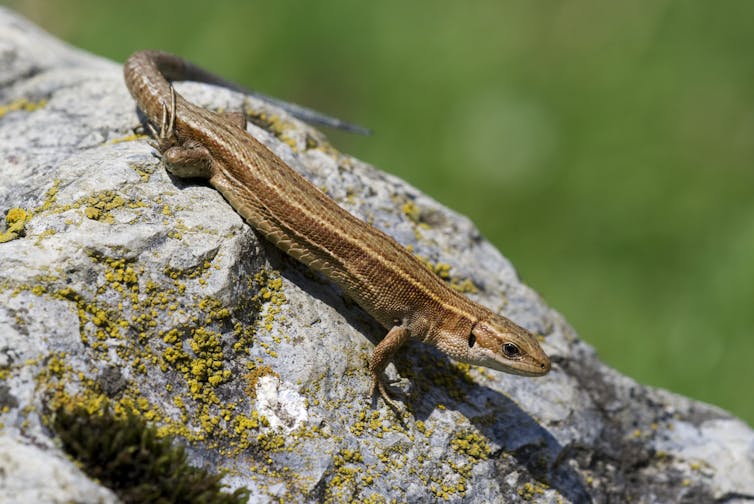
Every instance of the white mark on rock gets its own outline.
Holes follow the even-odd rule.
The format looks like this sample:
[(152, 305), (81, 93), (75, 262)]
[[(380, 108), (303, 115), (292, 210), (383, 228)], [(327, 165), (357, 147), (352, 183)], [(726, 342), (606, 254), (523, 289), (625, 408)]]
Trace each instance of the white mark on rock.
[(256, 385), (257, 408), (260, 414), (265, 416), (270, 421), (270, 427), (274, 429), (281, 427), (288, 431), (294, 430), (308, 420), (308, 415), (305, 398), (287, 383), (283, 382), (277, 377), (269, 375), (261, 378)]

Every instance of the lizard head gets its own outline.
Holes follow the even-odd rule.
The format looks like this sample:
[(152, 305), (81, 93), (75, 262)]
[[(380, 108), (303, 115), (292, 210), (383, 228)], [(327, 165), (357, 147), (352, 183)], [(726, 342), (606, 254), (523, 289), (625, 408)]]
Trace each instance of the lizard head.
[(463, 349), (456, 347), (454, 352), (449, 352), (455, 359), (471, 364), (478, 365), (513, 374), (528, 376), (540, 376), (548, 373), (551, 367), (551, 362), (540, 346), (535, 336), (509, 320), (496, 314), (490, 312), (473, 324), (467, 338), (466, 344), (467, 348)]

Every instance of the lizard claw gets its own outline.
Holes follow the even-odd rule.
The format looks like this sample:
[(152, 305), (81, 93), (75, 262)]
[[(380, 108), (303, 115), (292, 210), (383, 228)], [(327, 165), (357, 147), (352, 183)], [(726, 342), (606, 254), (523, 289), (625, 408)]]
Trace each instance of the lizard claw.
[(154, 137), (152, 138), (156, 138), (158, 137), (158, 133), (155, 129), (151, 123), (147, 123), (147, 126), (149, 130), (150, 136)]
[(171, 98), (171, 103), (169, 108), (163, 101), (162, 106), (162, 115), (158, 132), (152, 124), (148, 124), (151, 135), (155, 142), (155, 146), (161, 153), (178, 144), (175, 134), (176, 100), (175, 90), (171, 84), (170, 88)]
[(147, 123), (147, 127), (149, 131), (150, 138), (148, 140), (149, 145), (154, 149), (159, 150), (159, 145), (157, 141), (159, 135), (158, 133), (151, 123)]
[(389, 408), (390, 407), (398, 417), (402, 416), (400, 407), (398, 405), (390, 396), (385, 386), (383, 381), (380, 376), (375, 374), (373, 378), (370, 394), (373, 397), (377, 391), (380, 396)]
[(170, 115), (170, 119), (168, 127), (169, 133), (171, 136), (174, 131), (175, 120), (176, 114), (176, 96), (174, 88), (171, 84), (170, 86), (171, 102)]

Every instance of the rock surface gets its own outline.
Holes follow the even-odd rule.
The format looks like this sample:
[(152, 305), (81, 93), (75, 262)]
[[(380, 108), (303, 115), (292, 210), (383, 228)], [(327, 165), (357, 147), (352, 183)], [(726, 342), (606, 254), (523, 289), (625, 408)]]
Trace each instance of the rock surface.
[(170, 178), (144, 136), (133, 133), (141, 124), (118, 65), (68, 47), (11, 12), (0, 8), (0, 176), (0, 372), (0, 501), (113, 502), (116, 496), (87, 477), (62, 451), (46, 421), (55, 408), (75, 403), (94, 412), (106, 404), (116, 413), (135, 412), (186, 446), (191, 464), (227, 473), (223, 481), (230, 489), (248, 487), (253, 502), (298, 501), (601, 502), (729, 502), (754, 500), (754, 433), (745, 423), (714, 407), (639, 384), (600, 363), (592, 349), (577, 338), (565, 321), (517, 278), (514, 268), (467, 221), (403, 182), (333, 149), (321, 134), (263, 102), (200, 84), (180, 83), (176, 88), (188, 98), (211, 109), (246, 110), (252, 119), (247, 129), (349, 211), (391, 234), (467, 295), (539, 334), (556, 365), (548, 376), (533, 380), (455, 364), (430, 347), (412, 343), (387, 371), (408, 413), (402, 423), (379, 401), (370, 401), (366, 359), (384, 331), (328, 281), (285, 256), (259, 238), (213, 188)]

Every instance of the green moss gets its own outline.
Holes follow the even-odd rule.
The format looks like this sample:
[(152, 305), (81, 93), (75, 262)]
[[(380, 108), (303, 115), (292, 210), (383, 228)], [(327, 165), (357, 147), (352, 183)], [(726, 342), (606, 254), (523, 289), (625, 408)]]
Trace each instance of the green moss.
[(57, 409), (52, 416), (51, 426), (61, 441), (64, 450), (80, 464), (85, 473), (116, 493), (124, 503), (154, 502), (219, 503), (240, 503), (248, 501), (247, 489), (238, 489), (231, 493), (223, 492), (222, 476), (189, 465), (184, 448), (173, 444), (169, 438), (160, 439), (155, 428), (150, 426), (141, 418), (130, 412), (123, 418), (118, 418), (107, 409), (92, 413), (79, 405), (78, 407)]

